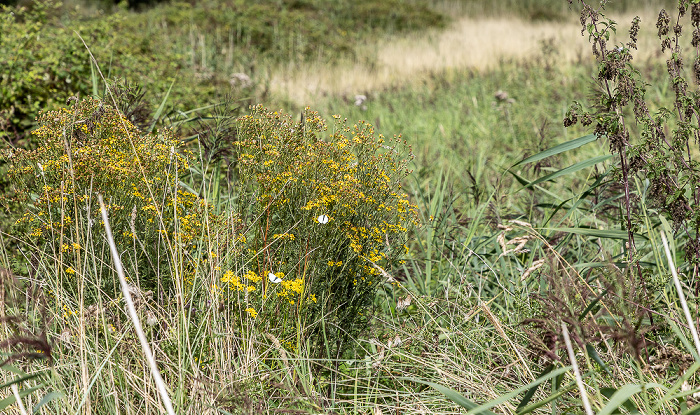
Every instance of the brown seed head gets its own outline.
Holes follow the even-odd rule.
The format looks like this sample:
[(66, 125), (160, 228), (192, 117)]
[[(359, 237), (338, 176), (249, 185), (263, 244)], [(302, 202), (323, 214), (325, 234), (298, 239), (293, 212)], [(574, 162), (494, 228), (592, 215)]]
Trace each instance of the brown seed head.
[(637, 49), (637, 45), (638, 35), (640, 28), (640, 20), (639, 16), (637, 16), (633, 19), (629, 32), (630, 38), (630, 42), (626, 45), (631, 49)]
[(658, 29), (658, 37), (661, 38), (669, 34), (669, 30), (670, 18), (667, 12), (663, 8), (659, 14), (656, 26)]
[(691, 10), (691, 19), (692, 25), (696, 27), (700, 26), (700, 3), (697, 3), (692, 5)]

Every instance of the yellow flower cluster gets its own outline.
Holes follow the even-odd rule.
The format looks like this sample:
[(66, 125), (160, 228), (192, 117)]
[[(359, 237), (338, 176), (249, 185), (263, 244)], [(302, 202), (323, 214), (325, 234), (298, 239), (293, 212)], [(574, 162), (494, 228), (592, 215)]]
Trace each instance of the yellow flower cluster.
[(237, 173), (250, 190), (248, 196), (253, 203), (248, 217), (241, 219), (250, 224), (245, 250), (261, 272), (264, 267), (284, 270), (288, 275), (287, 280), (279, 281), (273, 276), (269, 276), (272, 285), (267, 285), (263, 296), (272, 286), (279, 298), (294, 306), (286, 310), (307, 321), (318, 321), (321, 317), (341, 326), (353, 324), (358, 315), (350, 316), (347, 311), (368, 305), (381, 278), (377, 266), (387, 270), (402, 254), (408, 225), (416, 222), (417, 214), (416, 208), (401, 189), (401, 181), (408, 172), (406, 168), (411, 158), (410, 149), (400, 137), (388, 140), (376, 134), (372, 126), (363, 122), (349, 126), (337, 116), (331, 129), (317, 113), (306, 110), (298, 123), (289, 116), (259, 106), (251, 108), (250, 114), (237, 119), (237, 139), (234, 143)]
[[(42, 113), (38, 118), (38, 128), (31, 133), (41, 145), (35, 150), (16, 150), (4, 156), (9, 165), (8, 174), (15, 191), (31, 209), (16, 222), (17, 230), (35, 241), (49, 242), (65, 253), (61, 259), (79, 273), (82, 265), (78, 260), (81, 245), (87, 245), (82, 236), (93, 233), (91, 227), (102, 224), (96, 195), (101, 193), (106, 203), (112, 229), (118, 247), (132, 251), (137, 241), (142, 248), (135, 251), (140, 257), (133, 262), (152, 265), (152, 270), (138, 272), (154, 274), (168, 266), (168, 255), (162, 255), (169, 247), (180, 246), (191, 250), (200, 240), (206, 227), (213, 231), (222, 220), (212, 213), (211, 206), (180, 186), (181, 181), (188, 173), (194, 157), (168, 129), (154, 133), (143, 133), (118, 110), (99, 99), (87, 98), (67, 108)], [(159, 277), (144, 275), (140, 281), (153, 284), (150, 288), (168, 285), (169, 281), (161, 281)]]
[[(230, 290), (237, 291), (246, 291), (251, 292), (256, 290), (256, 287), (253, 285), (248, 285), (242, 282), (240, 277), (236, 276), (232, 271), (226, 271), (221, 278), (220, 281), (228, 286)], [(245, 274), (243, 277), (253, 282), (260, 281), (260, 278), (250, 271), (249, 273)]]
[(284, 298), (292, 305), (303, 295), (304, 291), (304, 280), (300, 279), (294, 279), (296, 280), (283, 281), (281, 282), (282, 290), (276, 294), (278, 295), (276, 296)]

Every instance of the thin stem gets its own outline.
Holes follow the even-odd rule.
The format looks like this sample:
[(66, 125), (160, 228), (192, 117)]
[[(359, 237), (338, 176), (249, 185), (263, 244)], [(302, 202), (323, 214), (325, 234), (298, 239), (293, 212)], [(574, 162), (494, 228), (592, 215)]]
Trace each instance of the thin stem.
[(119, 255), (112, 234), (106, 209), (103, 200), (102, 195), (98, 195), (101, 212), (105, 227), (106, 234), (112, 256), (129, 314), (142, 347), (143, 352), (147, 360), (162, 401), (168, 415), (175, 415), (175, 413), (164, 382), (161, 376), (147, 339), (144, 333), (131, 296), (130, 288), (127, 282)]
[(592, 415), (594, 414), (590, 405), (581, 374), (576, 359), (566, 323), (562, 322), (562, 332), (569, 356), (575, 376), (576, 380), (581, 396), (582, 403), (585, 411), (587, 415)]
[(695, 344), (698, 355), (696, 358), (700, 358), (700, 339), (691, 314), (680, 282), (677, 273), (664, 231), (661, 231), (661, 236), (667, 258), (669, 262), (669, 266), (671, 270), (674, 282), (681, 304), (684, 313), (690, 330)]

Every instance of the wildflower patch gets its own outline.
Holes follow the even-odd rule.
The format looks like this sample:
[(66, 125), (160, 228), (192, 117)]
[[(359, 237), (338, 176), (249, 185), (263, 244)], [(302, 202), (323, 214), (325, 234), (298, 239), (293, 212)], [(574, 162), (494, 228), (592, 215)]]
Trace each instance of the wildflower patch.
[[(250, 201), (241, 215), (244, 222), (254, 223), (246, 235), (249, 252), (255, 257), (247, 262), (260, 274), (268, 269), (279, 270), (285, 277), (264, 279), (260, 293), (268, 302), (271, 294), (283, 301), (258, 310), (261, 316), (267, 311), (278, 320), (281, 312), (288, 328), (277, 335), (312, 339), (319, 354), (328, 352), (322, 335), (338, 339), (337, 351), (343, 351), (342, 343), (362, 330), (381, 278), (373, 263), (389, 269), (403, 251), (407, 229), (416, 219), (416, 208), (401, 189), (401, 182), (409, 172), (407, 167), (412, 157), (410, 147), (399, 137), (388, 139), (376, 134), (372, 125), (362, 122), (352, 125), (336, 116), (330, 129), (318, 114), (307, 109), (297, 123), (288, 115), (258, 107), (251, 108), (251, 113), (237, 120), (238, 140), (234, 142), (236, 158), (236, 174), (245, 187), (243, 200)], [(319, 323), (325, 319), (325, 330)]]

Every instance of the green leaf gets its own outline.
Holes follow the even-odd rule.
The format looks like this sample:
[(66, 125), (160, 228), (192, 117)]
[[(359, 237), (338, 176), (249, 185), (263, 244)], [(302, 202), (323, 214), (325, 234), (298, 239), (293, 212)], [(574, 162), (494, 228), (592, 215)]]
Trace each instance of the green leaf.
[(673, 229), (667, 220), (663, 215), (659, 215), (660, 222), (663, 229), (667, 236), (669, 236), (668, 240), (669, 248), (674, 258), (676, 257), (676, 247)]
[(109, 362), (112, 355), (118, 348), (121, 344), (123, 340), (127, 333), (127, 330), (123, 331), (113, 347), (104, 359), (101, 365), (97, 369), (93, 377), (88, 386), (88, 393), (83, 394), (83, 397), (75, 413), (79, 413), (82, 407), (85, 403), (89, 395), (89, 392), (92, 388), (94, 384), (99, 378), (100, 374), (105, 366)]
[(681, 415), (696, 415), (700, 414), (700, 405), (696, 405), (691, 408), (681, 413)]
[(623, 406), (627, 408), (626, 404), (631, 396), (644, 390), (652, 388), (660, 388), (666, 390), (664, 386), (654, 383), (641, 384), (643, 385), (635, 384), (631, 384), (625, 385), (618, 389), (611, 397), (607, 405), (598, 412), (598, 415), (609, 415)]
[(14, 384), (18, 384), (41, 376), (44, 375), (44, 372), (38, 372), (40, 373), (29, 374), (21, 376), (5, 383), (1, 385), (0, 384), (0, 389), (3, 389)]
[(696, 361), (700, 361), (700, 357), (698, 354), (697, 350), (690, 342), (677, 324), (672, 320), (667, 317), (665, 317), (669, 325), (674, 332), (676, 336), (684, 346), (689, 353), (693, 356)]
[(180, 181), (179, 180), (178, 185), (188, 192), (198, 197), (199, 197), (199, 193), (189, 186), (189, 185), (182, 181)]
[[(572, 366), (566, 366), (551, 372), (547, 376), (541, 377), (530, 383), (501, 396), (493, 400), (479, 406), (471, 408), (467, 414), (468, 415), (472, 415), (486, 413), (491, 413), (485, 411), (493, 407), (501, 404), (509, 400), (523, 392), (552, 378), (554, 378), (570, 370)], [(466, 399), (457, 393), (458, 396), (466, 400)]]
[(527, 184), (524, 188), (528, 188), (543, 182), (553, 180), (557, 178), (592, 166), (610, 159), (613, 155), (604, 155), (588, 159), (570, 166), (552, 173), (548, 175), (541, 177)]
[[(652, 408), (651, 413), (659, 413), (660, 409), (664, 404), (666, 402), (686, 396), (693, 393), (692, 391), (683, 391), (677, 394), (676, 391), (681, 390), (684, 382), (693, 376), (700, 368), (700, 362), (696, 360), (696, 362), (686, 370), (680, 378), (675, 382), (664, 396), (656, 402), (654, 408)], [(700, 405), (696, 407), (700, 409)]]
[(558, 369), (523, 386), (482, 405), (478, 405), (463, 396), (458, 392), (454, 390), (438, 384), (415, 379), (407, 378), (408, 380), (430, 386), (452, 401), (464, 408), (469, 409), (468, 415), (475, 414), (479, 415), (484, 414), (490, 415), (494, 413), (488, 410), (499, 405), (541, 383), (570, 371), (572, 366), (567, 366)]
[[(558, 232), (563, 232), (572, 233), (580, 235), (611, 239), (615, 239), (628, 240), (628, 232), (620, 230), (603, 230), (591, 228), (543, 228), (543, 230), (548, 230)], [(647, 236), (635, 233), (633, 235), (636, 240), (648, 240)]]
[(32, 415), (33, 414), (39, 413), (41, 407), (49, 403), (54, 400), (63, 398), (66, 395), (62, 393), (54, 391), (47, 394), (35, 405), (32, 411)]
[[(463, 396), (458, 392), (454, 390), (435, 383), (413, 379), (409, 379), (415, 382), (424, 384), (429, 386), (441, 393), (446, 397), (462, 407), (469, 410), (479, 407), (479, 405), (469, 400)], [(482, 415), (497, 415), (491, 411), (485, 410), (481, 410), (481, 411), (472, 413)]]
[[(522, 411), (530, 401), (536, 392), (539, 387), (539, 384), (532, 387), (525, 395), (521, 401), (516, 408), (516, 412)], [(547, 375), (554, 368), (554, 364), (549, 364), (540, 374), (537, 378)]]
[(530, 163), (564, 152), (580, 147), (593, 141), (597, 141), (597, 136), (594, 134), (590, 134), (558, 145), (527, 158), (519, 162), (512, 166), (513, 167)]
[(601, 294), (594, 299), (578, 317), (578, 320), (583, 320), (585, 317), (607, 293), (609, 289), (605, 289)]
[[(0, 367), (0, 369), (8, 371), (16, 374), (20, 376), (25, 376), (26, 374), (27, 373), (18, 368), (8, 363), (6, 363), (6, 364)], [(9, 353), (0, 353), (0, 355), (7, 357), (8, 357), (12, 354)], [(1, 389), (4, 386), (0, 386)]]
[(99, 78), (97, 75), (96, 64), (93, 59), (90, 59), (91, 80), (93, 97), (97, 97), (99, 94), (99, 88), (98, 90), (99, 82)]
[(147, 131), (151, 133), (154, 129), (156, 124), (160, 118), (161, 115), (164, 109), (170, 93), (173, 86), (175, 82), (174, 78), (161, 103), (157, 109), (153, 117), (153, 121), (151, 125), (149, 127)]
[[(11, 395), (4, 399), (0, 400), (0, 412), (17, 401), (16, 400), (14, 394)], [(19, 393), (20, 399), (45, 386), (45, 384), (41, 384), (34, 387), (27, 389), (21, 390)]]
[(526, 186), (529, 184), (528, 180), (520, 176), (511, 170), (509, 168), (508, 170), (505, 170), (512, 175), (521, 185)]
[(586, 347), (587, 353), (609, 376), (613, 376), (607, 365), (606, 365), (600, 357), (596, 350), (590, 344), (586, 344)]
[[(604, 387), (600, 389), (601, 395), (605, 396), (609, 400), (617, 391), (617, 389), (612, 387)], [(632, 404), (629, 399), (621, 406), (629, 410), (630, 405), (632, 406), (632, 410), (635, 414), (639, 413), (637, 408)], [(622, 412), (619, 407), (612, 412), (613, 415), (621, 414)]]
[(534, 403), (522, 409), (518, 412), (515, 412), (519, 415), (530, 413), (539, 408), (562, 396), (571, 391), (577, 388), (577, 383), (573, 382), (568, 385), (568, 386), (561, 388), (555, 393), (540, 401)]

